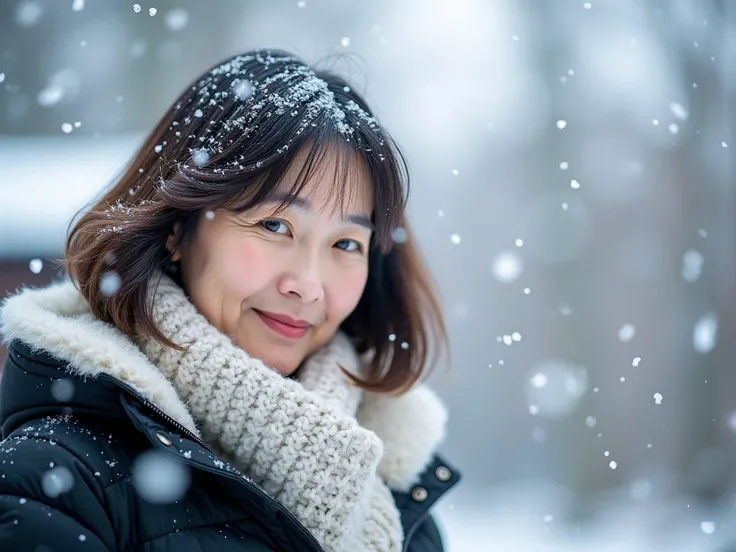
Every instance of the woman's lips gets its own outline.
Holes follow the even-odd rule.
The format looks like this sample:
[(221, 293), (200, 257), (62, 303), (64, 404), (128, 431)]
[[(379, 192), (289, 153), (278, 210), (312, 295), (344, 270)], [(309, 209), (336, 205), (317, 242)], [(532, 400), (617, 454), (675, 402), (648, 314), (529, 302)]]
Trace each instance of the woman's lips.
[(308, 331), (311, 326), (305, 325), (300, 320), (300, 325), (296, 326), (277, 319), (264, 312), (254, 309), (254, 311), (264, 323), (264, 324), (277, 333), (282, 336), (291, 339), (298, 339), (304, 336)]

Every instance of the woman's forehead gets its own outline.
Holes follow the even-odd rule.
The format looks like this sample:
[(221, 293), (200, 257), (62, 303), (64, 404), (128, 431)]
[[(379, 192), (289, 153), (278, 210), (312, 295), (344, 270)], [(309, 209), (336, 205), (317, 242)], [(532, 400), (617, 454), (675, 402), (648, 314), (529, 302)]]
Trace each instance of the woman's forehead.
[(348, 212), (355, 211), (372, 211), (373, 195), (373, 181), (368, 165), (357, 152), (335, 147), (329, 147), (315, 156), (313, 166), (305, 167), (309, 157), (309, 148), (305, 147), (300, 150), (269, 199), (281, 203), (286, 203), (297, 208), (304, 208), (309, 206), (342, 209)]

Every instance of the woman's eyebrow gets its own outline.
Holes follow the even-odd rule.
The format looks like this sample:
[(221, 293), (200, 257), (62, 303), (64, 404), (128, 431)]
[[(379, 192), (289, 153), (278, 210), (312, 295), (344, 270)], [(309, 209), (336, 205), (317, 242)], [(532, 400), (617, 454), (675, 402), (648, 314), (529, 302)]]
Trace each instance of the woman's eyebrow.
[[(310, 213), (314, 211), (312, 202), (308, 199), (300, 196), (289, 197), (288, 194), (276, 192), (270, 196), (264, 201), (267, 203), (273, 203), (281, 205), (286, 205), (290, 207)], [(374, 225), (368, 216), (356, 214), (348, 214), (343, 218), (343, 222), (355, 224), (366, 228), (372, 231), (376, 230)]]

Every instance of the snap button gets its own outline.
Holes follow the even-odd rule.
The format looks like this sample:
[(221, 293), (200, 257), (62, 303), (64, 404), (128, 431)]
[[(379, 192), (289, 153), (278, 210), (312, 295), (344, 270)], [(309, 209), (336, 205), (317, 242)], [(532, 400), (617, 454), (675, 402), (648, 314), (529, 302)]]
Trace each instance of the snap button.
[(163, 433), (161, 432), (157, 432), (156, 435), (157, 439), (164, 445), (167, 446), (171, 446), (172, 442), (170, 438)]
[(439, 466), (435, 472), (437, 479), (444, 482), (448, 481), (451, 477), (451, 471), (447, 467), (443, 466)]
[(426, 489), (422, 487), (417, 487), (412, 490), (411, 496), (413, 500), (417, 502), (421, 502), (427, 499), (428, 494)]

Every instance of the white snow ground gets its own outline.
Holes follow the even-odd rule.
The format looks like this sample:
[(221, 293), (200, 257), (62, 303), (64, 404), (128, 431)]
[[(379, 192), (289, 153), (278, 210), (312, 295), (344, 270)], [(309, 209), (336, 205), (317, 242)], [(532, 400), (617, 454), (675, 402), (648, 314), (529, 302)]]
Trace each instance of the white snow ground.
[(625, 490), (599, 501), (586, 521), (567, 520), (569, 497), (555, 485), (545, 482), (529, 481), (511, 483), (475, 495), (467, 488), (464, 495), (455, 490), (437, 505), (437, 517), (444, 534), (448, 552), (563, 552), (736, 552), (736, 533), (731, 519), (736, 502), (732, 499), (714, 509), (684, 498), (633, 500)]

